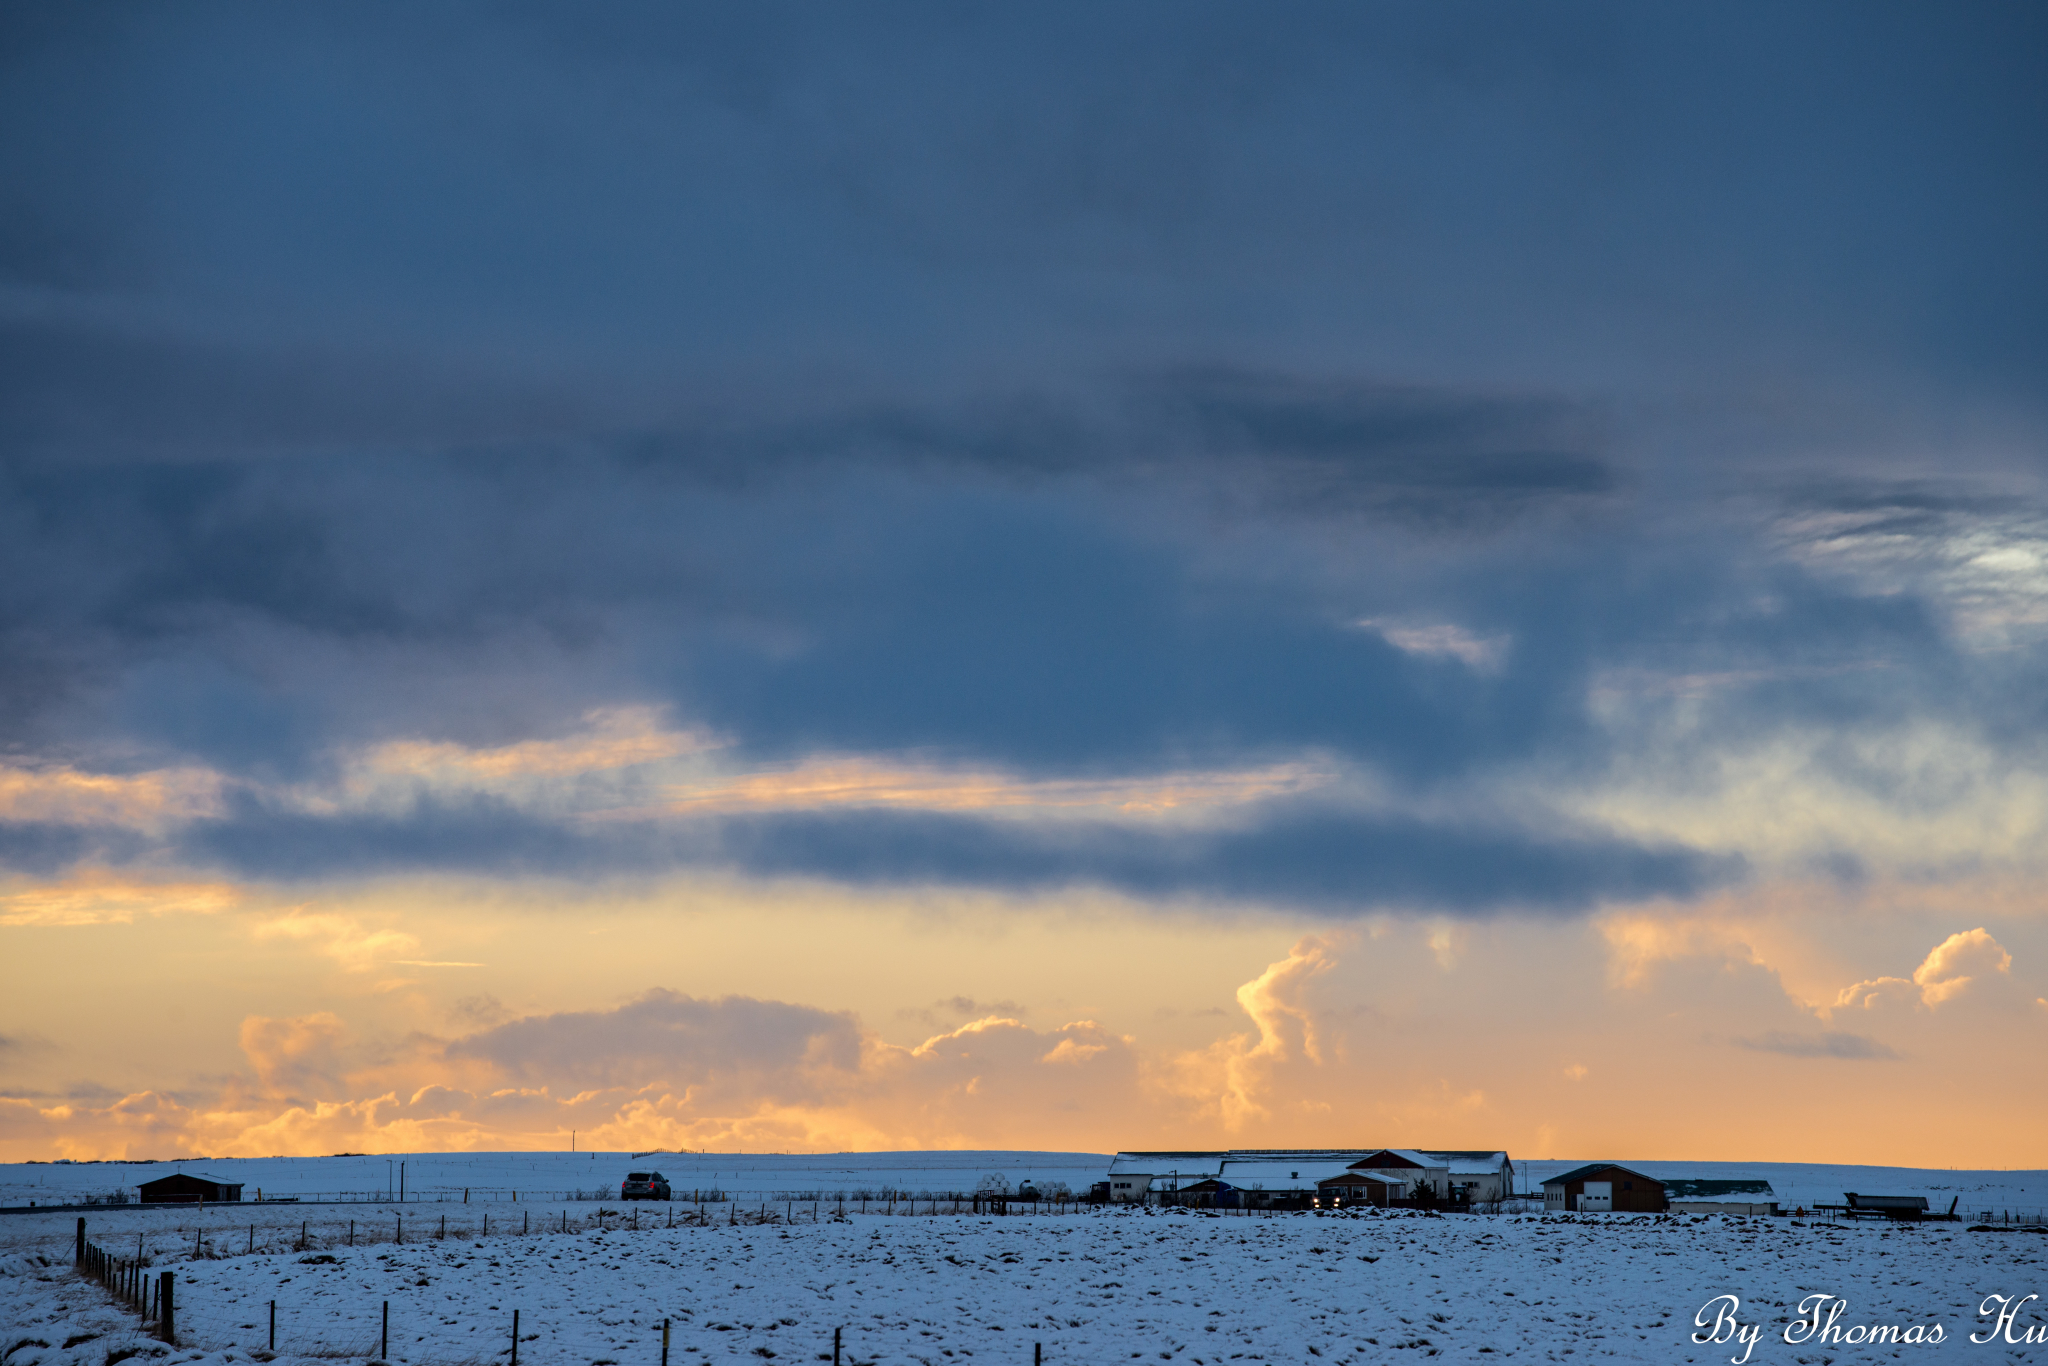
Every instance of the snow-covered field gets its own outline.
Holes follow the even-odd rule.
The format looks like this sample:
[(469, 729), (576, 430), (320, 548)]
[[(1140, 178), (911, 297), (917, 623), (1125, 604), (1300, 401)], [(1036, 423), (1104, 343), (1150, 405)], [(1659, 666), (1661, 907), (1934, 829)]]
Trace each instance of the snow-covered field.
[(63, 1203), (125, 1191), (132, 1200), (137, 1184), (178, 1171), (200, 1172), (245, 1185), (244, 1198), (288, 1196), (305, 1200), (382, 1199), (397, 1192), (402, 1162), (407, 1194), (412, 1200), (460, 1200), (467, 1189), (474, 1198), (535, 1200), (562, 1199), (570, 1192), (613, 1191), (628, 1170), (658, 1169), (678, 1192), (721, 1191), (752, 1199), (805, 1196), (812, 1192), (905, 1192), (915, 1194), (973, 1191), (985, 1176), (998, 1173), (1013, 1185), (1029, 1180), (1045, 1191), (1063, 1182), (1084, 1195), (1090, 1182), (1101, 1180), (1111, 1158), (1106, 1154), (1025, 1151), (908, 1151), (871, 1153), (726, 1155), (659, 1153), (636, 1159), (632, 1153), (511, 1152), (167, 1161), (155, 1164), (121, 1163), (0, 1164), (0, 1205)]
[[(179, 1344), (164, 1362), (264, 1361), (269, 1301), (277, 1302), (277, 1356), (284, 1361), (374, 1358), (383, 1303), (390, 1302), (392, 1362), (477, 1366), (509, 1358), (511, 1312), (521, 1312), (520, 1360), (533, 1366), (660, 1366), (662, 1320), (671, 1321), (671, 1363), (828, 1359), (837, 1327), (849, 1362), (1026, 1363), (1041, 1345), (1047, 1366), (1120, 1361), (1366, 1363), (1425, 1357), (1711, 1363), (1742, 1356), (1742, 1344), (1693, 1344), (1694, 1315), (1716, 1295), (1739, 1296), (1738, 1321), (1763, 1330), (1749, 1362), (1835, 1363), (1939, 1357), (2048, 1362), (2048, 1316), (2027, 1304), (2013, 1333), (2036, 1329), (2035, 1344), (1970, 1344), (1985, 1296), (2048, 1294), (2048, 1235), (1970, 1231), (1966, 1224), (1836, 1225), (1811, 1220), (1625, 1216), (1252, 1215), (1116, 1210), (1000, 1218), (896, 1209), (839, 1218), (829, 1196), (817, 1208), (706, 1206), (709, 1223), (695, 1223), (695, 1206), (473, 1199), (470, 1204), (103, 1209), (84, 1216), (101, 1245), (178, 1274)], [(74, 1214), (41, 1211), (0, 1217), (0, 1350), (7, 1366), (101, 1366), (128, 1349), (160, 1350), (105, 1293), (70, 1273)], [(1943, 1326), (1941, 1343), (1785, 1342), (1803, 1298), (1817, 1293), (1848, 1302), (1837, 1328)], [(1041, 1176), (1056, 1166), (1009, 1160), (1050, 1155), (936, 1154), (974, 1171)], [(2034, 1195), (2038, 1173), (1973, 1173), (1976, 1195)], [(1922, 1172), (1893, 1184), (1930, 1194), (1961, 1173)], [(403, 1212), (406, 1242), (389, 1241)]]
[[(137, 1184), (176, 1171), (202, 1172), (245, 1185), (245, 1198), (290, 1197), (304, 1201), (380, 1201), (397, 1192), (401, 1162), (411, 1201), (509, 1200), (548, 1201), (613, 1193), (626, 1171), (653, 1167), (667, 1176), (678, 1193), (723, 1192), (746, 1200), (896, 1193), (920, 1197), (973, 1190), (986, 1176), (999, 1175), (1013, 1186), (1029, 1181), (1045, 1192), (1064, 1184), (1078, 1194), (1105, 1176), (1109, 1154), (1030, 1151), (926, 1151), (826, 1154), (662, 1154), (533, 1152), (198, 1159), (149, 1164), (116, 1162), (0, 1164), (0, 1206), (69, 1203), (121, 1193), (135, 1199)], [(1961, 1211), (2048, 1213), (2048, 1171), (1975, 1171), (1756, 1162), (1641, 1162), (1628, 1165), (1663, 1178), (1768, 1178), (1785, 1208), (1841, 1201), (1844, 1192), (1923, 1195), (1942, 1208), (1959, 1195)], [(1590, 1159), (1537, 1159), (1517, 1162), (1517, 1186), (1540, 1191), (1542, 1180)]]

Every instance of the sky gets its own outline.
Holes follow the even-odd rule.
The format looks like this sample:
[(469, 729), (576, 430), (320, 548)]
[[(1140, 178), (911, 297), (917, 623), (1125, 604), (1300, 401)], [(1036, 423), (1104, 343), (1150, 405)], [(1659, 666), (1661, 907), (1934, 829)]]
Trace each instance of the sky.
[(0, 1160), (593, 1147), (773, 1151), (867, 1148), (1484, 1147), (1530, 1156), (2048, 1166), (2048, 278), (2048, 21), (2029, 4), (1198, 4), (12, 6), (0, 30)]

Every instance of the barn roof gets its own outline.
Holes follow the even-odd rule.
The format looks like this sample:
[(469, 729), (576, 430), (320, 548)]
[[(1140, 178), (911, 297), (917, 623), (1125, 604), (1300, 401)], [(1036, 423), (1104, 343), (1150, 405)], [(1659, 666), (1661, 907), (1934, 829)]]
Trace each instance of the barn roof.
[(1307, 1156), (1230, 1158), (1223, 1165), (1220, 1179), (1233, 1187), (1254, 1190), (1312, 1190), (1319, 1181), (1344, 1174), (1348, 1169), (1344, 1159), (1350, 1154), (1327, 1155), (1311, 1154)]
[(1126, 1151), (1117, 1153), (1110, 1164), (1109, 1175), (1114, 1176), (1162, 1174), (1176, 1170), (1183, 1176), (1215, 1175), (1226, 1154), (1216, 1150), (1175, 1150), (1171, 1151)]
[(1447, 1165), (1439, 1159), (1441, 1155), (1426, 1153), (1415, 1150), (1382, 1148), (1360, 1151), (1352, 1155), (1354, 1160), (1349, 1165), (1355, 1169), (1369, 1169), (1373, 1160), (1384, 1155), (1389, 1155), (1417, 1168), (1443, 1168)]
[(220, 1178), (204, 1173), (177, 1172), (140, 1184), (145, 1187), (186, 1180), (196, 1181), (219, 1186), (238, 1186), (246, 1183)]
[(1435, 1159), (1447, 1166), (1454, 1174), (1471, 1175), (1497, 1173), (1510, 1162), (1506, 1151), (1438, 1150), (1419, 1150), (1423, 1156)]
[(1582, 1180), (1598, 1172), (1608, 1170), (1616, 1171), (1660, 1185), (1664, 1184), (1661, 1180), (1615, 1162), (1604, 1161), (1591, 1163), (1545, 1179), (1543, 1183), (1545, 1187)]

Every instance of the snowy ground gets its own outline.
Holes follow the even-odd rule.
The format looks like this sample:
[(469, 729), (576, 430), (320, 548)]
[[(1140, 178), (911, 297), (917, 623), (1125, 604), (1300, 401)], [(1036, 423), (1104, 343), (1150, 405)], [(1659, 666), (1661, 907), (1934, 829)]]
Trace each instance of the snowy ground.
[[(403, 1162), (408, 1196), (415, 1201), (505, 1200), (538, 1201), (608, 1197), (629, 1169), (658, 1168), (680, 1194), (716, 1191), (749, 1200), (906, 1192), (918, 1196), (973, 1190), (987, 1176), (1000, 1175), (1013, 1185), (1032, 1180), (1043, 1191), (1064, 1184), (1079, 1194), (1104, 1177), (1111, 1155), (1033, 1151), (909, 1151), (829, 1154), (673, 1154), (514, 1152), (240, 1159), (194, 1159), (153, 1163), (0, 1163), (0, 1206), (66, 1203), (124, 1193), (133, 1200), (138, 1183), (176, 1171), (202, 1172), (245, 1185), (245, 1198), (285, 1196), (308, 1202), (381, 1200), (396, 1191)], [(1937, 1208), (1960, 1196), (1959, 1211), (2048, 1215), (2048, 1171), (1977, 1171), (1755, 1162), (1631, 1162), (1627, 1164), (1661, 1178), (1767, 1178), (1785, 1208), (1840, 1202), (1844, 1193), (1923, 1195)], [(1517, 1186), (1540, 1190), (1542, 1179), (1581, 1164), (1584, 1159), (1538, 1159), (1517, 1162)]]
[[(1425, 1357), (1715, 1363), (1741, 1356), (1741, 1345), (1694, 1345), (1694, 1315), (1717, 1294), (1740, 1296), (1739, 1321), (1764, 1330), (1748, 1361), (1820, 1365), (1933, 1357), (2048, 1362), (2048, 1317), (2037, 1300), (2020, 1313), (2016, 1335), (2035, 1327), (2036, 1345), (1971, 1345), (1985, 1296), (2048, 1294), (2048, 1234), (1970, 1231), (1966, 1225), (1833, 1225), (1811, 1220), (1620, 1216), (1221, 1215), (1122, 1210), (998, 1218), (932, 1213), (927, 1203), (835, 1219), (836, 1206), (710, 1205), (700, 1226), (693, 1206), (523, 1199), (455, 1201), (405, 1205), (107, 1208), (86, 1212), (90, 1236), (119, 1256), (141, 1255), (178, 1276), (179, 1348), (171, 1352), (138, 1333), (132, 1316), (70, 1270), (75, 1213), (0, 1215), (0, 1354), (5, 1366), (101, 1366), (135, 1348), (143, 1365), (265, 1361), (269, 1301), (276, 1300), (281, 1362), (374, 1358), (381, 1305), (391, 1304), (390, 1360), (400, 1366), (492, 1366), (507, 1361), (512, 1310), (521, 1311), (522, 1366), (660, 1366), (660, 1322), (672, 1322), (670, 1362), (830, 1360), (832, 1329), (841, 1328), (848, 1361), (954, 1366), (1030, 1362), (1037, 1343), (1047, 1366), (1120, 1361), (1366, 1363)], [(1837, 1327), (1943, 1325), (1940, 1345), (1788, 1344), (1781, 1336), (1813, 1293), (1847, 1300)], [(2041, 1173), (1915, 1173), (1890, 1185), (1933, 1195), (1944, 1178), (1990, 1200), (2034, 1196)], [(1042, 1154), (924, 1154), (974, 1173), (1007, 1169), (1011, 1178), (1059, 1169)], [(801, 1189), (785, 1164), (823, 1159), (723, 1159), (768, 1173), (756, 1189)], [(1826, 1170), (1859, 1191), (1885, 1188), (1870, 1169)], [(866, 1155), (865, 1165), (901, 1176), (918, 1170), (898, 1155)], [(446, 1161), (522, 1161), (520, 1154)]]
[[(1766, 1326), (1751, 1361), (1816, 1363), (1963, 1355), (1980, 1360), (2048, 1360), (2048, 1347), (1969, 1345), (1983, 1296), (2048, 1290), (2048, 1235), (1969, 1232), (1963, 1225), (1837, 1226), (1779, 1219), (1365, 1215), (1233, 1216), (1117, 1211), (1050, 1217), (860, 1216), (811, 1222), (665, 1227), (642, 1205), (642, 1228), (481, 1236), (452, 1224), (449, 1238), (190, 1260), (169, 1246), (168, 1229), (142, 1235), (179, 1279), (180, 1348), (167, 1362), (263, 1360), (269, 1300), (277, 1301), (279, 1359), (374, 1358), (382, 1303), (390, 1301), (393, 1363), (483, 1363), (506, 1358), (512, 1310), (521, 1310), (521, 1360), (539, 1366), (659, 1366), (661, 1320), (672, 1320), (672, 1362), (829, 1359), (832, 1328), (841, 1327), (850, 1361), (1026, 1363), (1039, 1343), (1048, 1362), (1371, 1362), (1426, 1356), (1712, 1363), (1741, 1352), (1691, 1344), (1694, 1313), (1716, 1294), (1741, 1296), (1740, 1321)], [(7, 1366), (100, 1366), (129, 1347), (157, 1350), (101, 1291), (69, 1274), (68, 1229), (53, 1215), (46, 1232), (12, 1229), (1, 1257)], [(1801, 1297), (1818, 1292), (1845, 1298), (1849, 1324), (1945, 1325), (1939, 1347), (1787, 1346), (1781, 1336)], [(138, 1215), (95, 1231), (132, 1237)], [(239, 1240), (217, 1224), (207, 1252)]]
[(124, 1191), (133, 1199), (137, 1184), (177, 1171), (202, 1172), (245, 1185), (245, 1198), (289, 1196), (304, 1200), (377, 1199), (396, 1193), (402, 1161), (408, 1195), (417, 1200), (461, 1199), (465, 1189), (475, 1198), (562, 1199), (566, 1192), (614, 1192), (628, 1170), (660, 1169), (678, 1193), (717, 1190), (755, 1199), (825, 1192), (909, 1192), (913, 1194), (971, 1191), (989, 1174), (998, 1174), (1014, 1185), (1030, 1179), (1044, 1191), (1063, 1181), (1084, 1194), (1089, 1183), (1102, 1179), (1111, 1158), (1108, 1154), (1025, 1151), (910, 1151), (869, 1153), (732, 1155), (533, 1152), (413, 1154), (298, 1158), (194, 1159), (151, 1164), (118, 1162), (0, 1164), (0, 1205), (64, 1203)]

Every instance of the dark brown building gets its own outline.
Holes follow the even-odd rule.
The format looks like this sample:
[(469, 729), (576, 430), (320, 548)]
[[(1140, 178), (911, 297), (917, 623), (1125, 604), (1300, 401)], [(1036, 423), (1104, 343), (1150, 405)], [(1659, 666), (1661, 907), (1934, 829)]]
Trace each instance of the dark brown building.
[(1348, 1171), (1341, 1175), (1317, 1182), (1318, 1207), (1342, 1208), (1358, 1206), (1388, 1207), (1390, 1202), (1400, 1197), (1406, 1188), (1400, 1181), (1381, 1175), (1359, 1171)]
[(201, 1203), (240, 1202), (243, 1188), (242, 1183), (231, 1183), (207, 1176), (178, 1173), (141, 1184), (140, 1197), (143, 1203)]
[(1661, 1180), (1613, 1163), (1593, 1163), (1565, 1172), (1543, 1182), (1546, 1211), (1585, 1212), (1663, 1212), (1667, 1207), (1666, 1190)]

